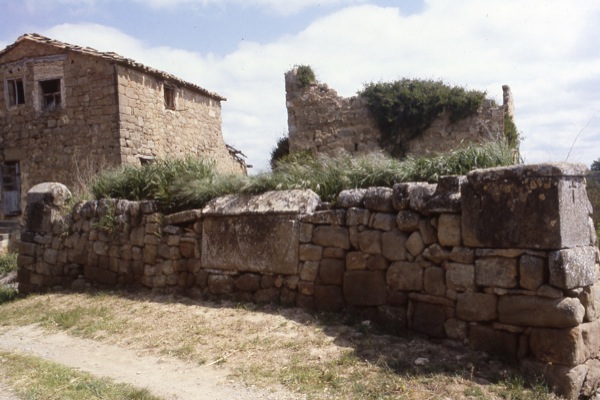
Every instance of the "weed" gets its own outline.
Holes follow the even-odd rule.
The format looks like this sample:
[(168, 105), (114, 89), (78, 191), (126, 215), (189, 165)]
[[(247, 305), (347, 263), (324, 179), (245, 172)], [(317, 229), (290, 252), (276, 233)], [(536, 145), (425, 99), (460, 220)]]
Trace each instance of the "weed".
[(0, 256), (0, 277), (17, 270), (17, 263), (18, 253), (8, 253)]
[(6, 286), (0, 285), (0, 304), (2, 304), (10, 302), (16, 299), (18, 294), (16, 290), (10, 287)]
[(296, 67), (296, 75), (299, 83), (301, 87), (305, 88), (312, 84), (316, 82), (316, 78), (315, 74), (313, 70), (310, 66), (306, 65), (300, 65)]

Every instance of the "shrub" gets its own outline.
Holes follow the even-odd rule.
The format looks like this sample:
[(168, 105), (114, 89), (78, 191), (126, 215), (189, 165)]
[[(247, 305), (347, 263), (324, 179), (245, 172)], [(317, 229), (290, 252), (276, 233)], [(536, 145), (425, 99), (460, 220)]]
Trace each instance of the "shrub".
[(596, 159), (591, 165), (590, 170), (593, 171), (600, 171), (600, 159)]
[(288, 136), (282, 136), (277, 141), (277, 145), (271, 150), (270, 167), (275, 170), (277, 162), (285, 156), (289, 155), (289, 140)]
[(504, 118), (504, 134), (506, 139), (509, 146), (514, 149), (518, 149), (520, 140), (520, 135), (515, 124), (513, 118), (509, 114), (505, 113)]
[(381, 132), (381, 147), (386, 150), (394, 157), (404, 157), (407, 143), (427, 129), (435, 119), (444, 111), (448, 112), (452, 123), (475, 113), (485, 98), (485, 92), (473, 90), (468, 91), (460, 87), (452, 87), (440, 81), (411, 79), (406, 78), (393, 82), (368, 83), (358, 94), (366, 99), (370, 109), (378, 121)]
[(316, 78), (315, 74), (313, 70), (310, 66), (306, 65), (300, 65), (296, 67), (296, 75), (300, 86), (304, 88), (316, 82)]

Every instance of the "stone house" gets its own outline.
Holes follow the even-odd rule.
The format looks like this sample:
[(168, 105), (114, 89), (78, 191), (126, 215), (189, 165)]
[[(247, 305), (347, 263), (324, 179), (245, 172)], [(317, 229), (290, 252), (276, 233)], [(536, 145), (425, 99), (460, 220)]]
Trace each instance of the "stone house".
[(30, 187), (42, 182), (57, 181), (76, 188), (81, 179), (103, 168), (124, 165), (138, 165), (156, 159), (191, 155), (214, 160), (219, 170), (225, 173), (246, 173), (246, 165), (234, 150), (223, 142), (221, 127), (221, 103), (226, 98), (191, 83), (110, 52), (103, 52), (64, 43), (35, 34), (26, 34), (0, 52), (0, 114), (1, 218), (5, 219), (20, 215), (25, 206), (25, 196)]

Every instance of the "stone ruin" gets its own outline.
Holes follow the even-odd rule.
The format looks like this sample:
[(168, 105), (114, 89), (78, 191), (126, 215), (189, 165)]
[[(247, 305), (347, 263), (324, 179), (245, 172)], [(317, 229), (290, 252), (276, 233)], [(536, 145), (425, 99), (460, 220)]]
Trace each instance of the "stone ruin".
[(19, 290), (23, 293), (94, 288), (145, 288), (157, 292), (202, 297), (223, 296), (240, 301), (267, 302), (326, 311), (351, 311), (377, 321), (471, 346), (519, 364), (525, 372), (542, 379), (555, 391), (568, 399), (594, 395), (600, 385), (600, 284), (598, 249), (585, 182), (586, 167), (578, 164), (540, 164), (477, 170), (465, 176), (442, 177), (437, 184), (407, 183), (342, 192), (335, 206), (323, 202), (311, 191), (270, 192), (255, 196), (228, 196), (212, 200), (205, 208), (163, 216), (153, 202), (107, 199), (79, 204), (68, 216), (58, 211), (68, 194), (62, 185), (53, 183), (33, 188), (28, 197), (27, 224), (21, 236), (18, 263)]

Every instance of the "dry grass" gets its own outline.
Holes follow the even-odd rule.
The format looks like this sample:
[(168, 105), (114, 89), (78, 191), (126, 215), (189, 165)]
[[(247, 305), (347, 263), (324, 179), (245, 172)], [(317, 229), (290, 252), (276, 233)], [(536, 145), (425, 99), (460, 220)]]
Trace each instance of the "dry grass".
[[(454, 348), (413, 336), (399, 337), (383, 334), (370, 325), (354, 318), (328, 314), (312, 314), (303, 310), (230, 303), (201, 302), (185, 298), (153, 297), (141, 294), (51, 294), (33, 296), (0, 306), (0, 325), (23, 325), (38, 323), (51, 330), (59, 330), (148, 353), (169, 355), (194, 363), (226, 366), (238, 380), (261, 387), (282, 384), (292, 390), (306, 394), (308, 399), (495, 399), (553, 399), (541, 386), (526, 388), (514, 371), (497, 361), (459, 346)], [(414, 362), (420, 357), (429, 360), (420, 365)]]

